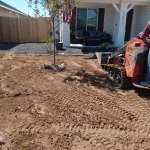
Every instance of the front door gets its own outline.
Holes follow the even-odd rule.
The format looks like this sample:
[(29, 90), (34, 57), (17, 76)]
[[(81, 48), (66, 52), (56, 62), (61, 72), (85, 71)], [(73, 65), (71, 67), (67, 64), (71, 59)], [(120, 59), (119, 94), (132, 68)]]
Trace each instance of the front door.
[(125, 41), (129, 41), (130, 40), (130, 36), (132, 23), (133, 13), (133, 9), (131, 9), (127, 14), (126, 26), (125, 31), (126, 29), (125, 36)]

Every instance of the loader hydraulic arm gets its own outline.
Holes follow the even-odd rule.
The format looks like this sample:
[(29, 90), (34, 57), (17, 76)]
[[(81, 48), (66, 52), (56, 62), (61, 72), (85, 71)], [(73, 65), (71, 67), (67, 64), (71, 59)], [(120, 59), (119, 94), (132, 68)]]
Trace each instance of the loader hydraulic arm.
[(120, 56), (118, 55), (123, 55), (124, 54), (126, 50), (125, 47), (122, 47), (118, 48), (118, 50), (112, 53), (109, 57), (109, 59), (116, 57), (117, 58)]

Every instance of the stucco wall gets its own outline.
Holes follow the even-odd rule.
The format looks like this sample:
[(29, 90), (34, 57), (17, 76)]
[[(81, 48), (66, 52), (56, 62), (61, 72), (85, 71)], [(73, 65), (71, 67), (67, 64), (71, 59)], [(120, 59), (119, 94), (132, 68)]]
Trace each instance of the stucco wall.
[(135, 7), (135, 11), (136, 15), (133, 17), (135, 17), (134, 20), (135, 18), (134, 25), (134, 26), (132, 30), (133, 30), (133, 36), (132, 34), (133, 38), (135, 36), (142, 31), (145, 27), (148, 21), (150, 21), (150, 5), (146, 6), (137, 6)]
[(113, 34), (113, 30), (114, 18), (115, 10), (111, 4), (101, 4), (103, 3), (99, 4), (85, 3), (81, 3), (77, 5), (77, 8), (105, 8), (104, 24), (104, 31), (105, 31), (110, 34), (112, 35)]
[(106, 4), (105, 9), (104, 25), (104, 31), (105, 31), (110, 34), (113, 35), (113, 30), (114, 20), (115, 14), (115, 10), (111, 4)]
[(0, 7), (0, 16), (9, 17), (9, 12), (12, 12), (14, 18), (15, 17), (16, 17), (17, 14), (19, 14), (19, 16), (20, 18), (25, 17), (27, 17), (25, 15), (21, 15), (21, 14), (8, 10), (4, 8)]
[(113, 20), (111, 24), (113, 29), (112, 28), (113, 33), (112, 34), (112, 41), (116, 42), (115, 41), (117, 35), (119, 22), (118, 17), (119, 19), (119, 14), (115, 9), (114, 16), (114, 22)]

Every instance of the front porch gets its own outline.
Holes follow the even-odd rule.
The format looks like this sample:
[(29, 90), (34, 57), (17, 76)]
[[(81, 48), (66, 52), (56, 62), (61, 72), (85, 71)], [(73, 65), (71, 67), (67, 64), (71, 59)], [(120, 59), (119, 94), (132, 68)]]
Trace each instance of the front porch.
[[(80, 2), (73, 11), (73, 19), (71, 23), (71, 24), (62, 23), (60, 27), (60, 40), (63, 42), (64, 46), (72, 46), (69, 44), (82, 44), (82, 46), (84, 46), (83, 37), (85, 36), (82, 32), (80, 36), (76, 34), (79, 32), (77, 31), (90, 32), (88, 31), (93, 32), (93, 31), (97, 33), (100, 32), (105, 32), (111, 36), (112, 43), (114, 43), (114, 46), (120, 46), (124, 45), (125, 41), (127, 41), (131, 38), (136, 36), (137, 34), (137, 29), (135, 30), (136, 26), (137, 26), (136, 22), (140, 20), (138, 19), (137, 14), (141, 12), (137, 11), (140, 7), (144, 8), (150, 4), (147, 0), (142, 0), (144, 1), (138, 0), (134, 1), (130, 0), (123, 0), (120, 4), (120, 1), (114, 0), (108, 0), (110, 1), (104, 0), (96, 0), (92, 1), (92, 3), (88, 0), (81, 0)], [(78, 43), (73, 43), (73, 37), (75, 40), (78, 36), (80, 42)], [(144, 25), (150, 20), (146, 19), (145, 20)], [(94, 46), (94, 42), (93, 45), (91, 46)]]

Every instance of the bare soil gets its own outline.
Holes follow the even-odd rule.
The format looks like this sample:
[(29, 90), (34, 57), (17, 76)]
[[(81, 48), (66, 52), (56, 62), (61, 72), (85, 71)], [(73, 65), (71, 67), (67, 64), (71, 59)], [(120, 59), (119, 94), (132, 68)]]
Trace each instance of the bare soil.
[(53, 60), (52, 56), (44, 55), (34, 55), (12, 54), (9, 53), (0, 59), (0, 138), (3, 142), (0, 141), (0, 149), (3, 150), (109, 150), (150, 150), (150, 92), (147, 90), (136, 89), (133, 87), (127, 90), (121, 90), (115, 85), (109, 81), (106, 75), (102, 73), (100, 66), (96, 59), (91, 59), (90, 56), (57, 56), (57, 64), (65, 63), (66, 67), (65, 71), (61, 72), (55, 72), (51, 70), (45, 70), (40, 68), (45, 64), (51, 64)]

